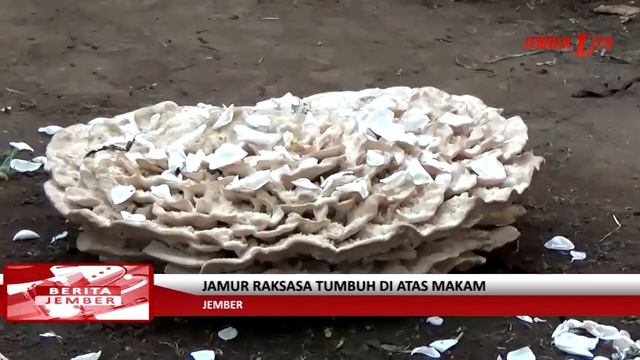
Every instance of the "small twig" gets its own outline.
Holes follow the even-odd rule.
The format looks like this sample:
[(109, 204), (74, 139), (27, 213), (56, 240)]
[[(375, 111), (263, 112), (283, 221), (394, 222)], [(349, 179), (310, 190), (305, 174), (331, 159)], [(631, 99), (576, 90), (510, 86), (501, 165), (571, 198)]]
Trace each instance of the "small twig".
[(166, 345), (173, 349), (175, 353), (178, 357), (182, 357), (184, 355), (184, 351), (180, 346), (178, 341), (172, 343), (161, 341), (160, 340), (159, 344)]
[(482, 72), (488, 72), (495, 75), (495, 71), (491, 69), (485, 68), (476, 67), (464, 64), (464, 62), (463, 64), (457, 56), (455, 60), (456, 64), (457, 65), (467, 70)]
[(25, 93), (21, 91), (10, 88), (5, 88), (6, 91), (10, 93), (20, 94), (21, 95), (25, 95)]
[(572, 94), (572, 97), (577, 98), (588, 98), (586, 97), (602, 98), (611, 96), (621, 91), (625, 91), (629, 89), (633, 84), (640, 81), (640, 76), (635, 78), (634, 78), (627, 82), (623, 84), (620, 88), (616, 88), (608, 89), (602, 92), (598, 92), (584, 89)]
[(554, 57), (554, 59), (550, 61), (540, 62), (536, 63), (536, 66), (552, 66), (556, 64), (557, 62), (557, 57)]
[(551, 51), (551, 49), (538, 49), (540, 50), (536, 50), (528, 52), (515, 54), (511, 54), (497, 57), (488, 61), (485, 62), (485, 64), (493, 64), (504, 60), (522, 57), (536, 55), (544, 52)]
[(614, 220), (617, 225), (617, 227), (613, 230), (608, 233), (602, 238), (598, 241), (601, 242), (603, 241), (613, 234), (621, 229), (622, 226), (614, 214), (613, 217)]

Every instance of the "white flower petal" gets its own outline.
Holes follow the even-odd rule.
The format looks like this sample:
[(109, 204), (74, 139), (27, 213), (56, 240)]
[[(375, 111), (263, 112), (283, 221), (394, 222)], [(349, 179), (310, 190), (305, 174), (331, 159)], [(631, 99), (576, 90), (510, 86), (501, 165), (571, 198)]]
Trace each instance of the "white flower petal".
[(436, 326), (440, 326), (442, 325), (444, 321), (443, 318), (442, 318), (438, 316), (431, 316), (433, 317), (428, 317), (426, 320), (427, 323)]
[(259, 171), (241, 179), (237, 177), (229, 184), (225, 188), (229, 190), (250, 191), (255, 191), (259, 189), (267, 184), (272, 180), (270, 170), (262, 170), (264, 171)]
[(427, 356), (427, 357), (437, 359), (441, 357), (440, 353), (435, 349), (428, 346), (422, 346), (420, 347), (415, 348), (411, 351), (411, 355), (417, 354), (421, 354)]
[(271, 118), (265, 115), (261, 114), (251, 114), (245, 117), (245, 119), (246, 123), (255, 128), (265, 127), (269, 127), (271, 124)]
[(24, 142), (9, 142), (10, 146), (19, 151), (25, 151), (34, 152), (34, 150), (31, 146)]
[(192, 173), (198, 171), (202, 163), (206, 158), (205, 154), (202, 150), (198, 150), (195, 154), (191, 153), (187, 155), (185, 163), (185, 172), (188, 172)]
[(123, 220), (127, 221), (136, 222), (142, 222), (146, 221), (146, 217), (142, 214), (133, 214), (126, 211), (120, 211), (121, 215), (123, 219)]
[(202, 350), (198, 351), (192, 352), (190, 354), (192, 360), (215, 360), (216, 356), (215, 351), (211, 350)]
[(220, 146), (213, 154), (207, 156), (206, 160), (209, 164), (209, 169), (214, 170), (233, 164), (245, 158), (248, 154), (242, 147), (234, 144), (229, 143), (225, 143)]
[(530, 324), (533, 323), (533, 319), (529, 316), (517, 316), (518, 319), (525, 322), (530, 323)]
[(130, 199), (134, 194), (136, 190), (135, 186), (129, 185), (118, 185), (111, 189), (110, 194), (111, 201), (113, 205), (118, 205), (123, 203)]
[(213, 130), (218, 129), (223, 127), (227, 125), (232, 122), (233, 118), (234, 105), (232, 104), (223, 111), (212, 127)]
[(223, 340), (228, 341), (233, 339), (237, 337), (238, 333), (237, 329), (236, 329), (232, 327), (228, 327), (224, 329), (223, 329), (218, 332), (218, 337)]
[(306, 178), (300, 178), (293, 181), (292, 180), (292, 184), (298, 187), (310, 190), (321, 190), (321, 188)]
[(99, 360), (101, 355), (101, 351), (97, 351), (99, 352), (90, 353), (82, 355), (77, 356), (71, 359), (72, 360)]
[(489, 182), (492, 184), (497, 184), (501, 183), (505, 181), (507, 177), (506, 171), (503, 164), (495, 157), (490, 155), (486, 155), (474, 160), (469, 163), (469, 167), (478, 175), (479, 181)]
[(365, 179), (359, 178), (354, 181), (337, 187), (335, 190), (345, 192), (354, 192), (359, 194), (364, 199), (368, 198), (369, 192), (369, 187), (368, 183)]
[(10, 162), (10, 168), (15, 171), (20, 173), (31, 172), (35, 171), (41, 168), (43, 164), (39, 162), (34, 162), (18, 159), (12, 159)]
[(23, 240), (27, 240), (36, 239), (40, 238), (40, 235), (35, 232), (31, 230), (28, 230), (24, 229), (19, 231), (14, 235), (14, 236), (12, 240), (14, 241)]
[(61, 339), (63, 338), (52, 331), (48, 331), (50, 332), (40, 333), (38, 335), (39, 337), (46, 338), (54, 338)]
[(536, 359), (535, 355), (529, 347), (524, 347), (519, 349), (512, 351), (508, 353), (506, 359), (509, 360), (534, 360)]
[(68, 232), (66, 231), (63, 232), (57, 235), (53, 236), (50, 242), (52, 244), (59, 240), (66, 238), (68, 236)]
[(598, 338), (592, 338), (575, 334), (570, 332), (566, 332), (557, 336), (552, 340), (555, 347), (564, 352), (574, 355), (593, 357), (591, 350), (595, 349), (599, 340)]
[(38, 130), (38, 132), (44, 133), (50, 136), (51, 136), (63, 129), (64, 128), (56, 125), (51, 125), (44, 127), (40, 127)]
[(150, 186), (150, 190), (153, 196), (168, 202), (172, 202), (174, 200), (171, 194), (171, 192), (170, 187), (166, 184), (163, 184), (155, 186)]
[(366, 155), (366, 162), (369, 166), (373, 166), (375, 167), (383, 165), (385, 161), (385, 157), (383, 152), (376, 150), (367, 150)]
[(416, 159), (412, 159), (407, 162), (407, 170), (413, 181), (414, 185), (423, 185), (434, 181), (430, 174), (426, 171), (420, 162)]
[(563, 236), (555, 236), (552, 238), (544, 244), (544, 247), (551, 250), (555, 250), (564, 251), (573, 250), (575, 247), (573, 243), (567, 238)]
[(273, 133), (267, 133), (258, 131), (246, 126), (242, 125), (236, 125), (233, 129), (236, 135), (236, 140), (239, 142), (247, 142), (265, 146), (269, 148), (273, 148), (281, 139), (283, 137), (279, 134)]
[(587, 257), (586, 252), (576, 251), (571, 250), (573, 251), (570, 251), (571, 258), (572, 256), (571, 262), (584, 260)]
[(33, 157), (32, 162), (38, 163), (42, 163), (40, 164), (46, 165), (47, 161), (47, 157), (45, 156), (39, 156), (34, 158)]
[(429, 344), (429, 347), (431, 347), (437, 350), (441, 353), (445, 352), (457, 344), (459, 340), (457, 339), (445, 339), (443, 340), (436, 340)]

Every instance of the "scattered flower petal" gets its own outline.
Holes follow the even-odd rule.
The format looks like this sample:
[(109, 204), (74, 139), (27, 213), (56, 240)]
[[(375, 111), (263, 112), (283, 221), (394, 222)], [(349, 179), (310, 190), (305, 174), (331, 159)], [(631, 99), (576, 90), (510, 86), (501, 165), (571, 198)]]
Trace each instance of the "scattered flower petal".
[(429, 344), (429, 347), (431, 347), (437, 350), (441, 353), (445, 352), (449, 349), (457, 344), (459, 340), (457, 339), (446, 339), (442, 340), (436, 340)]
[(512, 351), (508, 353), (506, 359), (509, 360), (534, 360), (536, 359), (535, 355), (529, 347), (524, 347), (519, 349)]
[(171, 190), (167, 184), (163, 184), (155, 186), (150, 186), (150, 190), (152, 195), (158, 198), (168, 202), (172, 202), (173, 198), (171, 194)]
[(198, 171), (202, 163), (206, 158), (205, 154), (202, 150), (198, 150), (195, 154), (192, 153), (188, 154), (186, 158), (185, 169), (186, 172), (194, 172)]
[(604, 325), (595, 322), (590, 320), (585, 320), (579, 328), (583, 329), (592, 335), (601, 340), (613, 340), (617, 339), (626, 334), (628, 336), (629, 334), (624, 331), (620, 331), (616, 328), (612, 326)]
[(192, 360), (215, 360), (216, 356), (215, 355), (215, 351), (211, 350), (201, 350), (199, 351), (191, 352), (190, 355)]
[(46, 165), (47, 161), (47, 158), (44, 156), (39, 156), (32, 159), (32, 162), (39, 163), (45, 165)]
[(573, 250), (575, 247), (573, 243), (567, 238), (563, 236), (554, 236), (554, 237), (545, 243), (544, 246), (546, 248), (552, 250), (566, 251)]
[(533, 323), (533, 319), (529, 316), (517, 316), (518, 319), (527, 323), (533, 324), (531, 323)]
[(101, 351), (97, 351), (99, 352), (90, 353), (82, 355), (77, 356), (71, 359), (72, 360), (97, 360), (99, 359), (101, 355)]
[(635, 346), (635, 344), (628, 334), (621, 334), (621, 336), (617, 339), (612, 341), (612, 347), (620, 354), (626, 354), (631, 348)]
[(421, 110), (417, 109), (410, 109), (403, 114), (400, 120), (403, 126), (405, 131), (410, 132), (419, 131), (423, 129), (430, 122), (430, 118)]
[(53, 236), (50, 242), (52, 244), (59, 240), (66, 238), (68, 236), (68, 232), (66, 231), (63, 232), (57, 235)]
[(265, 115), (259, 114), (251, 114), (246, 117), (245, 121), (251, 126), (255, 128), (264, 127), (269, 127), (271, 124), (271, 118)]
[(280, 140), (282, 136), (280, 134), (268, 133), (258, 131), (246, 126), (242, 125), (236, 125), (233, 129), (236, 135), (236, 141), (240, 142), (244, 142), (244, 141), (273, 148)]
[(439, 352), (435, 349), (431, 347), (427, 346), (423, 346), (415, 348), (411, 351), (411, 357), (415, 354), (421, 354), (431, 358), (436, 358), (436, 359), (441, 357)]
[(586, 257), (587, 256), (585, 252), (575, 251), (571, 250), (573, 251), (570, 251), (570, 255), (572, 256), (571, 262), (584, 260)]
[(472, 171), (478, 175), (478, 180), (497, 184), (503, 182), (507, 177), (506, 171), (503, 164), (494, 156), (489, 155), (481, 156), (481, 157), (470, 162), (469, 165)]
[(17, 232), (14, 236), (12, 240), (14, 241), (25, 240), (29, 240), (36, 239), (40, 238), (40, 235), (33, 231), (24, 229)]
[(125, 211), (120, 211), (121, 215), (123, 219), (123, 220), (127, 221), (138, 222), (143, 222), (147, 220), (145, 215), (141, 214), (133, 214), (129, 212)]
[(565, 332), (560, 334), (553, 339), (553, 343), (555, 347), (564, 352), (569, 354), (589, 357), (593, 357), (591, 350), (595, 349), (598, 343), (598, 338), (592, 338), (575, 334), (570, 332)]
[(384, 164), (385, 158), (384, 154), (380, 151), (376, 150), (367, 150), (366, 155), (366, 162), (369, 166), (373, 166), (375, 167), (380, 166)]
[(113, 204), (117, 205), (121, 204), (125, 202), (133, 196), (136, 190), (135, 186), (129, 185), (118, 185), (111, 189), (110, 193), (110, 197)]
[(24, 142), (9, 142), (10, 146), (19, 151), (25, 151), (34, 152), (34, 150), (31, 146)]
[[(426, 171), (420, 162), (416, 159), (412, 159), (407, 162), (407, 170), (412, 179), (415, 185), (423, 185), (434, 181), (430, 174)], [(392, 174), (390, 177), (394, 175)]]
[(442, 326), (444, 319), (438, 316), (431, 316), (433, 317), (428, 317), (426, 320), (427, 323), (436, 326)]
[(337, 187), (336, 190), (346, 192), (354, 192), (359, 194), (364, 199), (368, 198), (369, 192), (369, 186), (366, 180), (362, 178), (359, 178), (354, 181)]
[(232, 122), (234, 113), (234, 106), (233, 104), (223, 110), (223, 112), (218, 118), (212, 127), (213, 130), (218, 129), (223, 127)]
[(321, 190), (321, 188), (306, 178), (300, 178), (293, 181), (292, 180), (292, 184), (296, 186), (304, 189), (313, 190)]
[(270, 170), (262, 170), (249, 175), (241, 179), (236, 176), (232, 182), (225, 187), (229, 190), (250, 191), (255, 191), (259, 189), (264, 186), (272, 180)]
[(302, 160), (298, 165), (298, 169), (312, 168), (318, 165), (318, 159), (317, 159), (313, 157), (309, 157)]
[(37, 170), (43, 165), (42, 163), (34, 162), (18, 159), (12, 159), (10, 162), (10, 168), (17, 172), (23, 173), (26, 172), (32, 172)]
[(218, 169), (232, 164), (237, 162), (245, 158), (248, 154), (241, 146), (229, 143), (225, 143), (220, 146), (213, 154), (207, 156), (206, 160), (209, 164), (209, 169), (212, 170)]
[(40, 127), (38, 130), (38, 132), (44, 133), (50, 136), (51, 136), (63, 129), (62, 127), (55, 125), (51, 125), (44, 127)]
[(173, 171), (169, 170), (166, 170), (159, 176), (163, 179), (170, 182), (181, 182), (183, 177), (181, 173), (176, 176)]
[(63, 339), (61, 338), (63, 337), (58, 335), (52, 331), (49, 331), (44, 333), (39, 333), (38, 336), (42, 338), (55, 338), (59, 340)]
[(228, 341), (233, 339), (237, 337), (238, 333), (237, 329), (236, 329), (232, 327), (228, 327), (224, 329), (223, 329), (218, 332), (218, 337), (222, 339), (223, 340)]
[(394, 112), (386, 108), (380, 108), (372, 111), (366, 116), (365, 122), (370, 130), (377, 135), (388, 141), (393, 142), (402, 139), (406, 133), (402, 124), (392, 122), (394, 118)]
[(474, 124), (474, 119), (468, 116), (461, 115), (455, 114), (448, 112), (441, 116), (437, 121), (444, 124), (448, 125), (452, 127), (458, 127), (466, 125)]

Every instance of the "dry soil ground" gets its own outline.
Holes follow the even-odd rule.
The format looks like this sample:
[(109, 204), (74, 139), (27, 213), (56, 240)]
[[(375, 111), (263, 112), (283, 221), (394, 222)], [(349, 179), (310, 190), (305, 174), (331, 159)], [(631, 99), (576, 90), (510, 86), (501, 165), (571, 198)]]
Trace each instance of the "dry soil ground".
[[(49, 123), (65, 126), (167, 100), (183, 103), (247, 104), (290, 91), (301, 96), (323, 91), (399, 85), (435, 86), (456, 94), (473, 94), (511, 114), (521, 114), (530, 126), (531, 147), (548, 160), (524, 199), (530, 213), (518, 224), (523, 233), (518, 246), (495, 252), (483, 272), (610, 273), (639, 271), (640, 153), (640, 84), (608, 98), (572, 98), (575, 90), (614, 87), (640, 73), (640, 18), (623, 25), (616, 17), (593, 14), (597, 2), (548, 0), (480, 1), (411, 0), (379, 1), (239, 0), (215, 1), (115, 0), (75, 1), (1, 0), (0, 5), (0, 106), (13, 106), (11, 114), (0, 114), (0, 145), (22, 139), (43, 155), (48, 139), (36, 130)], [(408, 354), (389, 354), (378, 344), (421, 345), (456, 333), (459, 326), (466, 330), (462, 342), (444, 357), (452, 359), (495, 359), (499, 351), (530, 344), (540, 359), (569, 359), (549, 346), (549, 337), (559, 318), (529, 329), (514, 319), (447, 318), (443, 327), (429, 328), (419, 319), (293, 319), (160, 319), (148, 326), (82, 325), (13, 325), (0, 322), (0, 351), (10, 359), (68, 359), (76, 354), (103, 349), (103, 359), (180, 359), (166, 343), (177, 342), (185, 352), (203, 348), (220, 349), (222, 359), (408, 359)], [(29, 261), (87, 261), (95, 258), (74, 252), (73, 241), (77, 232), (49, 206), (42, 189), (46, 174), (19, 176), (0, 184), (0, 264)], [(548, 53), (504, 60), (487, 66), (495, 73), (465, 69), (456, 62), (472, 67), (495, 56), (524, 52), (524, 36), (536, 34), (572, 35), (584, 31), (615, 36), (611, 54), (628, 61), (595, 55), (583, 59), (568, 53)], [(568, 256), (548, 252), (541, 245), (556, 233), (570, 237), (588, 256), (585, 261), (570, 263)], [(69, 239), (49, 246), (47, 240), (11, 242), (13, 233), (27, 227), (47, 237), (69, 230)], [(214, 334), (228, 323), (238, 327), (240, 336), (225, 344)], [(609, 323), (628, 329), (637, 339), (640, 327), (631, 319), (607, 319)], [(64, 343), (38, 340), (37, 332), (52, 329), (64, 337)], [(600, 242), (604, 235), (616, 227), (611, 215), (616, 214), (622, 229)], [(327, 326), (333, 329), (330, 339), (322, 333)], [(536, 65), (556, 58), (554, 65)]]

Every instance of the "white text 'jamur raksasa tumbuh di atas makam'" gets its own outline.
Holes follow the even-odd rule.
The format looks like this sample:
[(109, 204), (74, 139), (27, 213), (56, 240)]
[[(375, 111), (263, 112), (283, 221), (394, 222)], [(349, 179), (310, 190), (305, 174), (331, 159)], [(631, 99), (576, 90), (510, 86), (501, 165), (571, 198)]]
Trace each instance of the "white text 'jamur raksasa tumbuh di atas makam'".
[(351, 273), (445, 273), (457, 269), (464, 270), (485, 261), (481, 254), (516, 240), (520, 234), (512, 224), (526, 211), (516, 200), (528, 187), (544, 159), (524, 150), (528, 140), (527, 127), (520, 117), (503, 118), (501, 109), (489, 107), (476, 97), (451, 95), (432, 87), (416, 88), (396, 87), (348, 92), (328, 92), (301, 99), (290, 94), (248, 106), (180, 106), (172, 102), (164, 102), (111, 118), (97, 118), (86, 124), (75, 124), (56, 133), (48, 146), (46, 168), (52, 178), (45, 184), (46, 194), (57, 209), (82, 230), (77, 240), (79, 250), (99, 254), (104, 261), (157, 261), (165, 264), (167, 273), (262, 273), (266, 272)]

